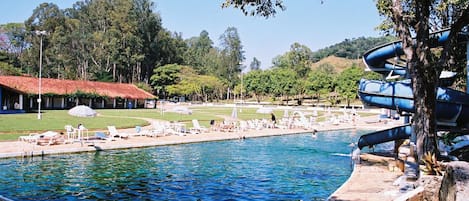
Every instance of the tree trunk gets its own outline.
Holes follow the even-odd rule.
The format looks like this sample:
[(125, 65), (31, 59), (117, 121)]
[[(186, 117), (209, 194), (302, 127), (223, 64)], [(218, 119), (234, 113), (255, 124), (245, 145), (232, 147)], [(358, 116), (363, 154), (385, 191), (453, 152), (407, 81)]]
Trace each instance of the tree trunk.
[[(425, 152), (436, 153), (436, 116), (435, 112), (436, 100), (436, 88), (438, 81), (439, 72), (435, 66), (430, 65), (431, 57), (429, 42), (429, 19), (431, 2), (427, 0), (416, 1), (415, 10), (415, 16), (411, 18), (402, 15), (403, 11), (402, 5), (400, 0), (393, 1), (393, 20), (396, 24), (396, 29), (399, 36), (402, 40), (403, 50), (407, 59), (408, 70), (412, 81), (412, 85), (414, 101), (414, 108), (415, 108), (412, 125), (414, 134), (416, 138), (417, 153), (418, 157), (417, 162), (421, 160)], [(412, 32), (416, 33), (415, 39), (412, 38)], [(412, 26), (413, 31), (409, 30)]]
[(436, 100), (436, 89), (433, 81), (428, 82), (428, 79), (415, 79), (413, 76), (412, 80), (413, 84), (414, 105), (415, 109), (413, 120), (413, 131), (415, 132), (416, 138), (417, 153), (419, 161), (426, 152), (436, 153), (436, 116), (435, 112)]
[(113, 81), (116, 81), (116, 63), (113, 63), (113, 67), (112, 71), (113, 73), (112, 72), (113, 77)]
[(432, 54), (430, 50), (429, 18), (431, 5), (430, 1), (421, 1), (417, 3), (416, 17), (419, 22), (415, 24), (416, 36), (414, 50), (416, 64), (412, 70), (413, 91), (414, 99), (415, 115), (419, 117), (413, 123), (417, 138), (416, 144), (417, 148), (418, 161), (420, 162), (426, 152), (437, 153), (436, 130), (436, 100), (439, 72), (437, 67), (430, 64), (432, 58)]

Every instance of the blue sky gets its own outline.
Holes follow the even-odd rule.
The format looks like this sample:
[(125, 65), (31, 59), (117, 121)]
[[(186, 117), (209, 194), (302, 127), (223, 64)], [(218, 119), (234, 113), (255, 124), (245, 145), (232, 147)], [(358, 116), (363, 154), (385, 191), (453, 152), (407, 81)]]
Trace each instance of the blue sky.
[[(308, 46), (314, 51), (340, 42), (346, 39), (357, 38), (363, 36), (379, 36), (379, 32), (374, 29), (380, 23), (381, 19), (378, 14), (373, 0), (324, 0), (323, 5), (320, 0), (284, 0), (287, 9), (278, 13), (275, 17), (266, 18), (260, 17), (245, 16), (238, 10), (230, 8), (221, 9), (220, 5), (224, 0), (211, 1), (207, 0), (198, 1), (192, 0), (154, 0), (155, 6), (154, 11), (161, 15), (164, 27), (171, 31), (181, 33), (184, 39), (199, 35), (202, 30), (206, 30), (215, 45), (219, 47), (219, 38), (228, 27), (236, 27), (241, 40), (246, 59), (244, 64), (248, 66), (254, 57), (261, 61), (262, 69), (271, 66), (272, 58), (283, 54), (289, 50), (291, 44), (295, 42)], [(24, 22), (32, 13), (33, 9), (43, 2), (51, 2), (56, 4), (62, 9), (71, 7), (76, 0), (51, 0), (47, 1), (35, 0), (2, 0), (0, 10), (0, 24), (12, 22)]]

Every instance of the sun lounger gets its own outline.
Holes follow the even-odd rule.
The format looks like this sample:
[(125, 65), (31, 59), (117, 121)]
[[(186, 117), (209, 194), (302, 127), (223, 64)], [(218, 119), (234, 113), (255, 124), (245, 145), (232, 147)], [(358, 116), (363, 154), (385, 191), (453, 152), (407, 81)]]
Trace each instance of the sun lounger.
[(40, 135), (39, 133), (32, 133), (27, 136), (19, 136), (18, 140), (21, 141), (30, 142), (28, 143), (35, 142), (36, 142)]
[(47, 136), (41, 137), (37, 140), (37, 144), (43, 146), (55, 145), (64, 144), (66, 141), (64, 136), (57, 133), (55, 135), (51, 136)]
[(263, 129), (262, 125), (260, 124), (258, 120), (248, 120), (247, 122), (250, 129), (256, 130), (260, 130)]
[(129, 136), (130, 135), (126, 133), (122, 133), (117, 130), (115, 126), (107, 126), (109, 133), (109, 135), (113, 137), (128, 138)]
[(135, 129), (136, 132), (131, 134), (133, 136), (145, 136), (149, 134), (150, 133), (151, 133), (150, 131), (145, 129), (140, 126), (136, 126)]
[(182, 130), (170, 128), (166, 128), (165, 131), (165, 133), (172, 135), (184, 136), (186, 135)]
[(210, 131), (207, 128), (200, 125), (198, 120), (197, 119), (193, 119), (192, 121), (193, 127), (191, 128), (190, 129), (191, 134), (193, 132), (198, 134), (199, 133), (206, 132)]
[(154, 122), (150, 125), (152, 125), (152, 129), (148, 132), (145, 133), (146, 136), (151, 137), (165, 136), (165, 125), (159, 122)]
[(19, 140), (22, 141), (30, 142), (32, 143), (36, 143), (39, 138), (46, 137), (50, 137), (54, 136), (58, 134), (57, 132), (49, 131), (48, 131), (44, 133), (31, 133), (30, 135), (26, 136), (19, 136)]
[(58, 133), (53, 131), (46, 131), (48, 132), (40, 133), (33, 133), (27, 136), (20, 136), (19, 139), (20, 141), (24, 141), (40, 145), (46, 145), (61, 144), (65, 142), (65, 138)]
[(247, 131), (249, 128), (248, 122), (243, 120), (242, 120), (239, 122), (238, 131)]
[(219, 130), (223, 132), (233, 132), (235, 129), (234, 123), (229, 123), (225, 122), (219, 125)]
[(94, 138), (97, 139), (102, 140), (111, 141), (115, 140), (113, 136), (107, 135), (103, 132), (95, 132), (95, 134)]
[(186, 135), (185, 130), (186, 132), (185, 125), (181, 123), (173, 122), (175, 123), (165, 123), (164, 126), (164, 134), (167, 135), (173, 135), (184, 136)]

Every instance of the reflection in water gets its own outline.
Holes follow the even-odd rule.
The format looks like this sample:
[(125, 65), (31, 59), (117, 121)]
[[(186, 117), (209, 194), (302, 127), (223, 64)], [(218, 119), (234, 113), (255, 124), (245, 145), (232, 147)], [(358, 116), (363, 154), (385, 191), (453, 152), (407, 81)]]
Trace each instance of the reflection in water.
[(92, 200), (148, 200), (152, 199), (165, 200), (232, 200), (304, 200), (325, 199), (349, 177), (351, 171), (350, 164), (350, 143), (356, 141), (361, 131), (352, 136), (350, 131), (337, 131), (335, 132), (318, 132), (315, 139), (311, 138), (311, 133), (303, 134), (228, 141), (200, 143), (172, 146), (166, 146), (138, 149), (119, 150), (77, 154), (49, 156), (43, 158), (15, 159), (0, 160), (2, 166), (0, 186), (0, 195), (16, 200), (75, 200), (79, 199)]

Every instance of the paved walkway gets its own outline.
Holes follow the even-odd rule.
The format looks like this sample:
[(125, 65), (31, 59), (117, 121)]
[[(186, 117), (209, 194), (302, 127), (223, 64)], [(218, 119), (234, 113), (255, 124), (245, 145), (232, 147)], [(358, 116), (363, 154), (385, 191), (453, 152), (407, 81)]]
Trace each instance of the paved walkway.
[(392, 184), (403, 174), (397, 167), (395, 167), (395, 159), (390, 157), (385, 157), (367, 154), (361, 154), (361, 164), (356, 164), (353, 172), (351, 176), (345, 184), (330, 196), (329, 200), (334, 201), (344, 200), (357, 201), (369, 200), (384, 201), (392, 201), (404, 194), (399, 191), (400, 186)]
[[(90, 152), (102, 150), (133, 148), (190, 143), (209, 141), (237, 139), (243, 137), (247, 138), (280, 135), (284, 135), (311, 132), (311, 130), (299, 129), (273, 129), (251, 130), (240, 132), (218, 132), (212, 131), (208, 133), (196, 134), (189, 134), (185, 136), (180, 136), (174, 135), (158, 137), (134, 136), (127, 139), (121, 139), (113, 141), (85, 141), (82, 143), (76, 143), (59, 145), (45, 146), (34, 145), (30, 143), (17, 141), (11, 142), (0, 142), (0, 158), (13, 157), (30, 157), (47, 155), (52, 154), (62, 154), (82, 152)], [(357, 165), (350, 179), (337, 191), (331, 197), (332, 200), (391, 200), (397, 196), (395, 188), (392, 184), (394, 180), (399, 176), (398, 172), (392, 172), (388, 170), (388, 162), (382, 164), (376, 163), (365, 163)], [(321, 131), (347, 129), (383, 129), (397, 126), (400, 122), (393, 122), (385, 124), (381, 122), (370, 123), (370, 118), (363, 118), (352, 125), (352, 123), (333, 125), (326, 125), (315, 127), (316, 130)], [(119, 132), (135, 133), (135, 129), (124, 129)], [(151, 122), (160, 120), (148, 119), (144, 119)], [(382, 160), (390, 160), (392, 159), (386, 158)]]

